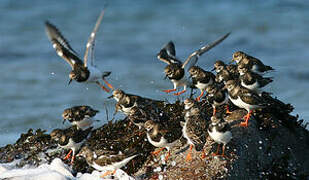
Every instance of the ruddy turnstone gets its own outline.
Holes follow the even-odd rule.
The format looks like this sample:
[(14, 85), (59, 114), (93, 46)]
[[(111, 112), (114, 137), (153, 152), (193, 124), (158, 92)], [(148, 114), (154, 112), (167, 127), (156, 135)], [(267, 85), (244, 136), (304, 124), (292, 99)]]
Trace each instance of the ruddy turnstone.
[(50, 135), (53, 140), (57, 142), (60, 147), (66, 149), (70, 149), (69, 153), (65, 156), (64, 160), (66, 160), (70, 158), (71, 154), (72, 154), (71, 164), (73, 164), (75, 157), (75, 153), (79, 150), (86, 140), (90, 135), (92, 128), (92, 127), (89, 128), (85, 130), (78, 130), (77, 128), (73, 127), (66, 129), (56, 129), (52, 131)]
[(244, 116), (245, 122), (241, 122), (241, 126), (247, 127), (248, 125), (248, 120), (249, 120), (253, 110), (259, 108), (263, 108), (267, 105), (262, 97), (261, 97), (253, 91), (239, 85), (238, 84), (235, 80), (230, 80), (226, 82), (225, 87), (228, 91), (229, 97), (232, 103), (240, 108), (242, 108), (246, 109), (248, 113)]
[(112, 95), (109, 97), (107, 98), (113, 98), (117, 101), (115, 113), (118, 111), (121, 111), (128, 116), (130, 113), (132, 108), (136, 106), (138, 107), (142, 107), (155, 102), (159, 102), (158, 101), (147, 98), (142, 97), (137, 95), (129, 94), (125, 93), (123, 90), (117, 89), (115, 90), (114, 90)]
[(191, 156), (193, 145), (197, 151), (201, 151), (202, 149), (202, 158), (206, 157), (205, 156), (203, 148), (206, 141), (207, 135), (207, 120), (201, 116), (200, 110), (199, 109), (195, 104), (194, 100), (187, 98), (184, 102), (185, 107), (184, 109), (185, 115), (184, 120), (185, 118), (185, 123), (182, 124), (183, 128), (182, 129), (183, 137), (187, 139), (187, 142), (190, 146), (189, 151), (186, 157), (186, 161), (191, 161), (192, 159), (192, 154)]
[(69, 108), (65, 109), (63, 113), (62, 114), (63, 120), (64, 118), (63, 123), (67, 120), (73, 125), (76, 125), (78, 129), (80, 129), (84, 130), (91, 126), (95, 120), (92, 118), (100, 111), (92, 109), (90, 106), (86, 106), (84, 105), (82, 106), (76, 106)]
[(185, 73), (186, 69), (188, 69), (194, 65), (195, 65), (198, 60), (199, 56), (200, 56), (214, 47), (228, 37), (230, 33), (227, 33), (227, 34), (221, 37), (215, 41), (211, 43), (204, 46), (191, 54), (183, 63), (175, 57), (176, 55), (175, 47), (173, 42), (171, 41), (163, 47), (157, 55), (157, 58), (163, 62), (169, 64), (165, 67), (164, 71), (166, 76), (167, 77), (173, 82), (174, 88), (175, 89), (164, 90), (164, 92), (168, 93), (176, 91), (178, 87), (183, 86), (184, 88), (185, 89), (179, 92), (173, 94), (175, 95), (179, 95), (187, 91), (186, 90), (186, 89), (190, 84), (189, 80), (186, 78)]
[(217, 152), (213, 155), (219, 155), (219, 148), (220, 144), (224, 144), (222, 146), (222, 156), (224, 156), (225, 148), (226, 145), (232, 138), (231, 128), (227, 121), (225, 123), (223, 119), (212, 116), (211, 119), (211, 123), (208, 128), (208, 133), (211, 138), (217, 143), (218, 143)]
[(252, 72), (248, 69), (246, 68), (244, 64), (239, 64), (238, 66), (238, 70), (240, 74), (240, 79), (239, 77), (242, 86), (254, 91), (260, 95), (261, 95), (261, 89), (273, 81), (271, 77), (263, 77), (259, 74)]
[(243, 64), (247, 67), (246, 68), (253, 72), (257, 73), (262, 74), (268, 71), (273, 70), (275, 70), (270, 66), (264, 65), (260, 60), (245, 53), (241, 51), (240, 51), (233, 53), (233, 57), (232, 61), (236, 61), (237, 65), (242, 64)]
[(216, 61), (214, 65), (214, 69), (212, 70), (215, 70), (217, 74), (216, 73), (216, 77), (215, 81), (220, 83), (222, 82), (224, 83), (229, 80), (237, 79), (239, 75), (238, 71), (237, 70), (237, 66), (235, 65), (227, 65), (222, 61)]
[(216, 71), (216, 73), (220, 73), (223, 69), (229, 70), (228, 71), (233, 74), (238, 74), (237, 67), (237, 65), (231, 64), (228, 65), (223, 62), (224, 61), (218, 60), (217, 60), (214, 65), (214, 69), (212, 69)]
[(217, 106), (218, 107), (222, 105), (226, 105), (226, 109), (227, 109), (226, 113), (232, 113), (229, 111), (228, 104), (228, 95), (227, 90), (220, 88), (215, 84), (208, 86), (206, 90), (207, 92), (207, 99), (210, 104), (212, 104), (213, 110), (213, 117), (216, 113)]
[(205, 91), (208, 86), (213, 84), (215, 82), (215, 78), (216, 78), (214, 74), (208, 71), (206, 71), (201, 68), (197, 66), (192, 66), (189, 70), (190, 77), (192, 78), (192, 84), (196, 87), (201, 91), (201, 94), (195, 99), (198, 101), (200, 101), (200, 98), (204, 95)]
[(159, 119), (165, 118), (164, 113), (165, 112), (158, 112), (158, 110), (156, 109), (147, 110), (148, 106), (144, 108), (143, 107), (139, 107), (135, 106), (133, 108), (132, 106), (130, 113), (128, 117), (131, 122), (135, 125), (139, 127), (139, 129), (142, 129), (144, 127), (144, 123), (149, 120), (156, 121), (154, 122), (158, 122), (161, 120)]
[(149, 120), (145, 122), (144, 127), (146, 129), (147, 133), (147, 139), (153, 146), (161, 148), (160, 149), (152, 153), (152, 154), (156, 155), (164, 149), (167, 148), (168, 152), (165, 157), (165, 161), (167, 161), (169, 156), (170, 156), (170, 148), (174, 146), (178, 140), (182, 137), (182, 133), (180, 124), (175, 122), (168, 121), (156, 122), (152, 120)]
[[(104, 90), (107, 92), (111, 91), (104, 86), (98, 81), (101, 79), (107, 84), (107, 86), (113, 89), (112, 85), (108, 83), (105, 79), (112, 72), (102, 72), (95, 66), (93, 56), (93, 52), (96, 34), (104, 14), (104, 11), (102, 11), (90, 36), (87, 43), (84, 57), (84, 61), (81, 60), (77, 54), (71, 47), (66, 39), (62, 35), (58, 29), (54, 25), (47, 21), (45, 24), (47, 36), (52, 43), (58, 55), (62, 58), (71, 66), (72, 70), (69, 75), (70, 79), (69, 84), (74, 80), (78, 82), (94, 82), (100, 86)], [(89, 62), (88, 54), (91, 54), (91, 61)]]
[(119, 152), (108, 150), (92, 151), (88, 146), (84, 146), (80, 151), (81, 152), (77, 155), (84, 157), (89, 165), (95, 169), (99, 171), (107, 171), (101, 176), (102, 178), (109, 175), (114, 175), (117, 169), (119, 169), (126, 165), (127, 163), (137, 156), (137, 154), (131, 154), (133, 153), (126, 154)]

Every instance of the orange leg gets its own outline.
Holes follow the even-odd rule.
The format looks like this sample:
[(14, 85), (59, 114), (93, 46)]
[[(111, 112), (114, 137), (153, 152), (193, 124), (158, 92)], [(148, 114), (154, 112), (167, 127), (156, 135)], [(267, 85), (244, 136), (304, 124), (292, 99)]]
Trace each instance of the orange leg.
[(229, 105), (226, 105), (226, 114), (231, 114), (233, 112), (229, 111)]
[(217, 115), (216, 114), (216, 107), (214, 107), (213, 110), (213, 116)]
[(165, 161), (166, 163), (170, 155), (170, 151), (169, 150), (165, 157)]
[(108, 89), (99, 82), (97, 80), (96, 83), (97, 84), (105, 91), (109, 93), (111, 91)]
[(176, 89), (170, 89), (166, 90), (161, 90), (164, 92), (168, 93), (176, 91)]
[(206, 157), (206, 155), (204, 149), (202, 151), (201, 159), (207, 158)]
[(186, 90), (183, 90), (181, 91), (173, 94), (176, 96), (180, 95), (186, 92)]
[(186, 162), (193, 160), (192, 159), (192, 154), (191, 156), (192, 152), (193, 145), (190, 145), (189, 151), (186, 157)]
[(219, 154), (219, 150), (220, 144), (218, 144), (216, 153), (211, 154), (214, 156), (217, 156)]
[(108, 171), (106, 172), (102, 175), (99, 177), (104, 178), (106, 176), (110, 175), (114, 175), (116, 171), (116, 170), (112, 171)]
[(248, 127), (248, 120), (249, 120), (252, 113), (252, 110), (250, 110), (248, 114), (245, 116), (244, 115), (245, 121), (246, 122), (241, 122), (240, 126), (244, 127)]
[(150, 153), (153, 155), (158, 155), (161, 151), (165, 149), (164, 147), (161, 148), (153, 152)]
[(114, 89), (113, 86), (104, 79), (103, 80), (109, 88), (113, 90)]
[(75, 159), (75, 155), (73, 155), (71, 160), (71, 164), (73, 164)]
[(204, 91), (201, 91), (201, 93), (196, 99), (196, 101), (200, 101), (200, 98), (204, 95)]
[(65, 156), (63, 160), (65, 160), (69, 159), (73, 151), (71, 149), (68, 154)]
[(225, 150), (225, 145), (223, 145), (222, 148), (222, 155), (224, 158), (225, 154), (224, 156)]

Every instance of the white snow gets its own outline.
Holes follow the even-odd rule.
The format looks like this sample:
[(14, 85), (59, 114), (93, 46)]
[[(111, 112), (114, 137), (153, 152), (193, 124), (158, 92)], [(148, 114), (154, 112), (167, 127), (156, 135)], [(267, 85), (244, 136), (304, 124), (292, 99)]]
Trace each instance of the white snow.
[[(73, 176), (70, 167), (63, 163), (61, 159), (56, 158), (49, 164), (43, 164), (37, 167), (16, 168), (16, 164), (20, 161), (16, 160), (10, 163), (0, 164), (0, 179), (8, 178), (12, 180), (40, 180), (44, 179), (59, 180), (102, 180), (101, 175), (104, 174), (104, 171), (101, 172), (97, 171), (93, 171), (91, 174), (87, 173), (81, 174), (83, 173), (77, 173), (76, 177)], [(134, 178), (129, 176), (125, 172), (120, 169), (118, 169), (114, 175), (114, 179), (123, 180), (134, 180)], [(110, 179), (110, 176), (107, 176), (103, 179)]]

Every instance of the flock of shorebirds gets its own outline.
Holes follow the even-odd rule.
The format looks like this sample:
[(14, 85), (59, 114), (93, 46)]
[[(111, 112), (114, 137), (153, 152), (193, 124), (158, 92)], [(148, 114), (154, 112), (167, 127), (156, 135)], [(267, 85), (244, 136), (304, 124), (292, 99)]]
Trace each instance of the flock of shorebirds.
[[(119, 111), (127, 115), (133, 124), (146, 131), (147, 138), (150, 143), (159, 149), (152, 154), (157, 154), (162, 150), (166, 148), (168, 152), (165, 157), (166, 161), (170, 154), (169, 149), (175, 145), (176, 141), (183, 137), (185, 138), (190, 146), (189, 151), (186, 157), (186, 161), (192, 160), (191, 152), (193, 147), (198, 151), (202, 151), (201, 158), (205, 157), (203, 148), (208, 135), (219, 145), (215, 155), (224, 156), (225, 145), (232, 139), (231, 127), (224, 119), (222, 114), (226, 113), (230, 113), (228, 105), (231, 103), (240, 108), (246, 109), (248, 112), (240, 126), (247, 127), (251, 115), (253, 110), (268, 107), (263, 98), (263, 91), (260, 89), (272, 82), (272, 78), (262, 76), (267, 72), (273, 70), (273, 68), (263, 64), (260, 60), (240, 51), (234, 53), (232, 59), (236, 64), (226, 64), (222, 61), (216, 61), (214, 65), (215, 74), (195, 65), (201, 55), (217, 45), (230, 35), (229, 33), (221, 37), (215, 41), (202, 47), (193, 53), (182, 63), (176, 56), (175, 46), (172, 41), (168, 42), (157, 54), (157, 58), (167, 64), (164, 70), (166, 77), (171, 80), (174, 86), (173, 89), (163, 91), (169, 93), (173, 92), (177, 96), (186, 92), (187, 88), (196, 88), (200, 90), (201, 94), (194, 99), (188, 98), (184, 100), (184, 121), (176, 124), (156, 111), (147, 111), (146, 106), (154, 106), (159, 101), (141, 97), (140, 96), (126, 93), (122, 90), (114, 88), (106, 79), (111, 73), (109, 72), (102, 72), (94, 65), (93, 51), (96, 34), (104, 14), (104, 10), (100, 15), (86, 45), (86, 50), (83, 61), (71, 47), (68, 42), (54, 25), (49, 22), (45, 22), (47, 35), (58, 55), (66, 61), (71, 66), (72, 70), (69, 75), (70, 79), (69, 84), (73, 80), (82, 83), (96, 83), (106, 92), (112, 91), (112, 96), (116, 101), (116, 112)], [(99, 111), (93, 109), (89, 106), (76, 106), (66, 109), (62, 114), (64, 121), (67, 120), (77, 128), (73, 129), (56, 129), (51, 134), (52, 139), (56, 140), (62, 148), (70, 149), (69, 153), (64, 159), (68, 159), (72, 156), (71, 164), (78, 150), (83, 149), (80, 155), (84, 157), (89, 165), (98, 170), (108, 170), (102, 177), (112, 174), (138, 155), (133, 153), (126, 154), (113, 151), (107, 151), (102, 154), (97, 154), (88, 147), (83, 145), (91, 133), (92, 125), (95, 120), (95, 116)], [(212, 117), (207, 119), (202, 114), (198, 101), (204, 101), (211, 104), (213, 108)], [(217, 112), (218, 106), (226, 106), (226, 112)], [(222, 154), (218, 153), (220, 144), (222, 144)], [(72, 131), (71, 136), (67, 136), (68, 132), (65, 131)], [(179, 87), (183, 87), (183, 90), (176, 92)], [(101, 83), (102, 79), (106, 86)]]

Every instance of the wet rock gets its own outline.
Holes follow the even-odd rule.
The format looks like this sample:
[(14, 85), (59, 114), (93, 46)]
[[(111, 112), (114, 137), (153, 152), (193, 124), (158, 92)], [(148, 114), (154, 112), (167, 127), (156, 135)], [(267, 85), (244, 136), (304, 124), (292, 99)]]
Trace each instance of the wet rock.
[[(231, 105), (230, 110), (234, 112), (226, 116), (224, 107), (218, 107), (218, 113), (223, 113), (226, 121), (230, 123), (232, 130), (233, 138), (226, 148), (225, 156), (213, 156), (212, 153), (216, 151), (217, 145), (214, 141), (208, 138), (204, 147), (206, 158), (201, 159), (201, 152), (197, 152), (193, 150), (193, 160), (189, 162), (185, 162), (185, 157), (187, 153), (187, 146), (185, 140), (181, 139), (175, 147), (171, 149), (171, 155), (167, 162), (160, 156), (165, 155), (166, 151), (162, 151), (158, 156), (152, 156), (151, 153), (155, 149), (147, 140), (145, 131), (130, 123), (130, 118), (113, 122), (109, 122), (101, 127), (92, 131), (92, 134), (85, 144), (95, 151), (106, 150), (110, 149), (125, 152), (137, 152), (139, 156), (127, 164), (123, 169), (129, 174), (137, 178), (144, 179), (191, 179), (194, 177), (196, 179), (304, 179), (308, 178), (309, 172), (309, 134), (301, 120), (296, 116), (289, 115), (294, 108), (290, 105), (282, 102), (266, 94), (264, 95), (269, 105), (267, 108), (256, 110), (249, 122), (248, 128), (240, 127), (239, 125), (243, 116), (248, 112)], [(35, 131), (31, 129), (26, 133), (21, 135), (15, 144), (10, 145), (0, 148), (0, 163), (12, 162), (15, 159), (20, 159), (16, 166), (21, 167), (28, 165), (37, 166), (43, 163), (50, 162), (57, 157), (64, 157), (68, 150), (59, 149), (56, 144), (45, 131), (39, 129)], [(160, 110), (155, 112), (162, 112), (167, 118), (171, 118), (176, 122), (183, 121), (183, 105), (179, 102), (171, 104), (167, 103), (161, 103), (157, 105)], [(94, 169), (89, 167), (83, 157), (77, 156), (71, 168), (76, 172), (90, 172)], [(207, 101), (203, 100), (199, 104), (203, 112), (205, 119), (209, 119), (212, 114), (212, 107)]]

